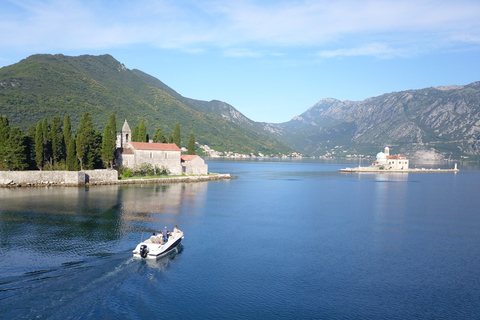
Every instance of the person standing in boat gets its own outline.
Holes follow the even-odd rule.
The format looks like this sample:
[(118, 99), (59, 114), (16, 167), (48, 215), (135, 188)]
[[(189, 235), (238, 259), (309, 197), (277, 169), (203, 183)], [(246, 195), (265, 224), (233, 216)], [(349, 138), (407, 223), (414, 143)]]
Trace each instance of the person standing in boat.
[(178, 233), (182, 233), (182, 232), (179, 228), (178, 230), (178, 225), (175, 225), (175, 226), (172, 233), (171, 233), (174, 238), (176, 238)]
[(162, 232), (163, 236), (164, 243), (165, 242), (167, 242), (169, 233), (170, 233), (167, 228), (167, 227), (166, 225)]

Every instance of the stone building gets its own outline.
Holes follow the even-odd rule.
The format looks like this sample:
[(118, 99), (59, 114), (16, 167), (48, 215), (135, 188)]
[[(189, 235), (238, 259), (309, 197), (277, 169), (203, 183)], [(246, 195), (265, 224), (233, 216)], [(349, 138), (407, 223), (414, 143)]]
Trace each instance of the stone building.
[(207, 174), (208, 172), (208, 166), (201, 157), (200, 157), (196, 155), (182, 155), (181, 157), (181, 161), (183, 172), (184, 173), (188, 175), (196, 175)]
[(131, 131), (126, 119), (121, 131), (117, 136), (117, 166), (122, 166), (132, 168), (143, 163), (148, 163), (155, 167), (156, 166), (160, 169), (166, 169), (169, 175), (180, 175), (184, 173), (188, 175), (208, 174), (208, 167), (199, 156), (194, 156), (190, 158), (192, 156), (185, 156), (187, 160), (182, 160), (181, 150), (176, 144), (164, 143), (136, 142), (131, 142)]

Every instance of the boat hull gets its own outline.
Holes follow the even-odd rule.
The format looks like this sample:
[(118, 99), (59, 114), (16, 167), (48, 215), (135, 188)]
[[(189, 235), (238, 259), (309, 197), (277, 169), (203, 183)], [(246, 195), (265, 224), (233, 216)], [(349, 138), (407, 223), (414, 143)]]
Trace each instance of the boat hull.
[(163, 244), (153, 242), (149, 239), (141, 242), (137, 246), (133, 252), (133, 256), (135, 257), (149, 259), (155, 259), (164, 255), (170, 252), (178, 246), (184, 238), (183, 233), (180, 235), (175, 236), (177, 237), (170, 236), (167, 242)]

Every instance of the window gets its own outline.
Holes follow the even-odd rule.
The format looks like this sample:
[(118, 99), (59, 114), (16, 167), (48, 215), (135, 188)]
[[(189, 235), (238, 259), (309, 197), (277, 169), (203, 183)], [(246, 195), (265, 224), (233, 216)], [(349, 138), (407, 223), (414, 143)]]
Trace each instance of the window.
[(153, 159), (153, 152), (150, 152), (150, 159)]

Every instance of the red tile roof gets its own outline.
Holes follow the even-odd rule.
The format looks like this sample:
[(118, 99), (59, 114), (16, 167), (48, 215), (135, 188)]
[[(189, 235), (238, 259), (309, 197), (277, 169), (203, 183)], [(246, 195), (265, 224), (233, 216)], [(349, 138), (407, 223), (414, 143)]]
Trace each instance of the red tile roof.
[(181, 150), (176, 144), (164, 143), (157, 143), (137, 142), (130, 142), (130, 143), (134, 149), (139, 150), (148, 150), (169, 151), (181, 151)]
[(387, 159), (407, 159), (404, 155), (400, 154), (396, 155), (390, 156), (387, 156)]
[(198, 155), (182, 155), (181, 158), (182, 161), (190, 161), (194, 160), (197, 156)]

